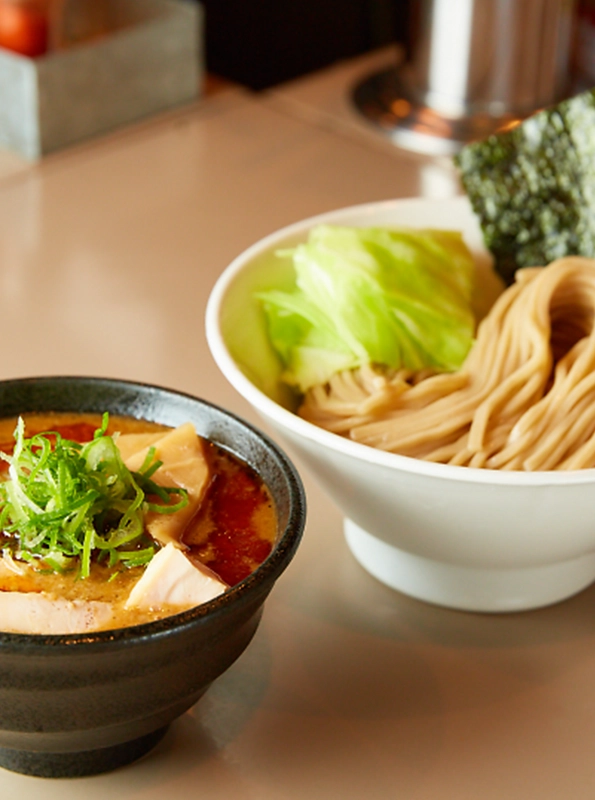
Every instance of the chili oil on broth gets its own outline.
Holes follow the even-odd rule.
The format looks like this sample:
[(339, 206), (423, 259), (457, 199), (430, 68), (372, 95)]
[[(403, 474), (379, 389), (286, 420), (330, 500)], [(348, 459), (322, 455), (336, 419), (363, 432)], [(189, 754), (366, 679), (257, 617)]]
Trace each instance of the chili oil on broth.
[[(231, 588), (254, 571), (270, 554), (277, 535), (277, 517), (272, 497), (267, 487), (253, 469), (232, 454), (207, 440), (202, 439), (204, 452), (211, 474), (211, 479), (200, 507), (183, 532), (181, 539), (186, 555), (203, 563)], [(186, 609), (164, 605), (150, 610), (124, 607), (131, 590), (145, 570), (145, 566), (111, 569), (93, 560), (89, 577), (80, 579), (77, 568), (64, 573), (51, 572), (41, 566), (23, 566), (22, 574), (0, 575), (0, 591), (43, 592), (52, 598), (106, 602), (112, 606), (114, 612), (107, 629), (122, 628), (158, 620)], [(23, 417), (27, 439), (38, 433), (57, 432), (64, 438), (83, 443), (90, 441), (102, 422), (100, 414), (56, 413), (24, 413)], [(107, 434), (149, 433), (171, 430), (168, 426), (136, 418), (114, 415), (109, 418)], [(0, 451), (12, 452), (17, 417), (0, 419)], [(2, 460), (0, 479), (6, 478), (8, 464)]]

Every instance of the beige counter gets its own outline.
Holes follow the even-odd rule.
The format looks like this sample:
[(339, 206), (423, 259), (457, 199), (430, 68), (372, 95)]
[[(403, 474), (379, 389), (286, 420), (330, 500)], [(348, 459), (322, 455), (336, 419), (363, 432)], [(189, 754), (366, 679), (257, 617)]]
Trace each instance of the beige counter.
[[(346, 548), (338, 512), (303, 471), (309, 502), (309, 522), (299, 554), (268, 600), (262, 625), (249, 649), (192, 710), (174, 724), (158, 748), (144, 760), (108, 775), (71, 781), (28, 778), (0, 770), (0, 796), (4, 800), (187, 800), (335, 800), (591, 800), (595, 795), (595, 587), (551, 609), (507, 616), (457, 613), (430, 607), (388, 590), (362, 571)], [(154, 382), (198, 394), (261, 424), (216, 370), (207, 348), (202, 324), (206, 301), (217, 275), (244, 247), (280, 226), (315, 213), (360, 202), (422, 194), (445, 197), (459, 191), (448, 164), (396, 150), (361, 123), (344, 99), (348, 85), (378, 61), (349, 63), (259, 97), (234, 89), (221, 91), (196, 105), (63, 152), (33, 167), (7, 154), (0, 155), (0, 318), (3, 331), (0, 378), (56, 373), (89, 374)]]

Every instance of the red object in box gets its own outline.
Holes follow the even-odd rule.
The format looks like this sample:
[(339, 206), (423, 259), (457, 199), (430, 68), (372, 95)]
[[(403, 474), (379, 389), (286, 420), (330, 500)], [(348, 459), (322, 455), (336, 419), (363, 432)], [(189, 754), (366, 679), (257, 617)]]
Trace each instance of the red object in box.
[(48, 33), (49, 27), (46, 3), (22, 1), (0, 0), (0, 46), (25, 56), (34, 57), (44, 54), (48, 48)]

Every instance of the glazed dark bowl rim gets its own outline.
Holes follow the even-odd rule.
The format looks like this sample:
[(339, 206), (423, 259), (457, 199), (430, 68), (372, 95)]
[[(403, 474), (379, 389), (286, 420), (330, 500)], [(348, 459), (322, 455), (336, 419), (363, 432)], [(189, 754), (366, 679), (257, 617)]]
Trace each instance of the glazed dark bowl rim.
[(301, 539), (305, 523), (306, 505), (305, 491), (300, 477), (295, 467), (283, 450), (265, 433), (238, 415), (214, 403), (187, 392), (143, 381), (80, 375), (46, 375), (0, 380), (0, 387), (19, 386), (74, 382), (80, 385), (121, 387), (129, 390), (152, 391), (185, 399), (206, 408), (242, 427), (258, 440), (275, 458), (287, 481), (291, 504), (286, 526), (268, 557), (247, 577), (218, 597), (186, 611), (151, 622), (133, 626), (83, 633), (61, 634), (32, 634), (0, 632), (0, 649), (7, 651), (32, 651), (42, 649), (48, 654), (48, 647), (54, 651), (67, 649), (88, 654), (92, 650), (101, 650), (116, 643), (122, 646), (131, 646), (142, 641), (169, 637), (201, 625), (207, 620), (213, 623), (231, 606), (249, 592), (268, 594), (269, 589), (290, 562)]

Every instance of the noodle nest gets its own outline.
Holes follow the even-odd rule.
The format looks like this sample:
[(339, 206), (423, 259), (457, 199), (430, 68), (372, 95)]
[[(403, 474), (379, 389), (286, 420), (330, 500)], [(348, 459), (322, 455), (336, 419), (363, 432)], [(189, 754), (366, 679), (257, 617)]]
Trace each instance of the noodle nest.
[(311, 388), (305, 396), (299, 414), (308, 421), (353, 440), (383, 450), (440, 463), (479, 468), (514, 470), (572, 470), (595, 467), (595, 260), (575, 256), (558, 259), (546, 267), (523, 268), (517, 272), (515, 283), (503, 292), (479, 326), (473, 346), (461, 370), (446, 374), (411, 373), (401, 370), (392, 372), (369, 366), (336, 374), (327, 384)]

